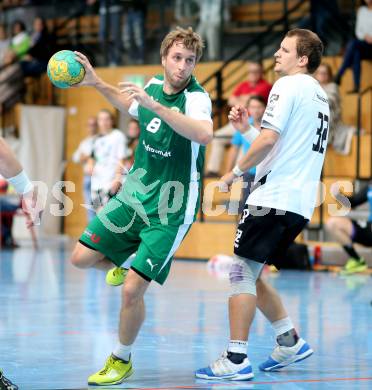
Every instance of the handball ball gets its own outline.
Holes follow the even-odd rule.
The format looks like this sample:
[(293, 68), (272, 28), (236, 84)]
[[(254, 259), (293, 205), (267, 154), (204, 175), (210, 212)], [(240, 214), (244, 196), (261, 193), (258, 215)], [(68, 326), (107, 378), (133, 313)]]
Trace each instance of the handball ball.
[(85, 70), (82, 64), (75, 60), (75, 52), (68, 50), (59, 51), (52, 56), (48, 62), (47, 71), (48, 76), (53, 85), (59, 88), (67, 88), (82, 81), (85, 75)]

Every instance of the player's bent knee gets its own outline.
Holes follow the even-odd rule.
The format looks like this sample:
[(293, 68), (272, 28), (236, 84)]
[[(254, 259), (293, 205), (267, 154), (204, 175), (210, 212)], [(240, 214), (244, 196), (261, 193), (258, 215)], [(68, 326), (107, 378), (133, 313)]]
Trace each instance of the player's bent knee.
[(257, 294), (256, 283), (261, 273), (263, 266), (263, 264), (257, 262), (249, 259), (247, 259), (234, 255), (233, 263), (230, 272), (229, 276), (230, 280), (231, 290), (230, 296), (242, 294), (248, 294), (256, 296)]
[(91, 262), (88, 257), (84, 246), (79, 243), (78, 243), (72, 253), (70, 259), (71, 264), (78, 268), (87, 268), (91, 266)]
[(79, 268), (84, 268), (81, 265), (81, 257), (80, 252), (78, 248), (75, 248), (70, 257), (70, 261), (72, 265)]
[(126, 281), (122, 289), (122, 296), (123, 304), (126, 306), (131, 306), (135, 304), (140, 300), (143, 298), (143, 294), (140, 289), (133, 285), (134, 284), (128, 283)]
[(123, 304), (127, 306), (132, 305), (136, 303), (142, 299), (149, 284), (149, 282), (145, 280), (132, 270), (129, 271), (124, 284), (122, 288), (122, 296)]

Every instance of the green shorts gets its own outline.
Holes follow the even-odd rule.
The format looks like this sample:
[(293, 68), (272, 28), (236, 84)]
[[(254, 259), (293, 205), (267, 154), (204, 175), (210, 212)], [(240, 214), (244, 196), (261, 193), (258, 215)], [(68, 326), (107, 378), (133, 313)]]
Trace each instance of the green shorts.
[(131, 266), (134, 270), (148, 280), (154, 280), (160, 284), (164, 283), (169, 273), (172, 258), (191, 226), (190, 224), (185, 224), (177, 226), (163, 224), (146, 221), (137, 214), (133, 209), (114, 198), (96, 215), (96, 216), (88, 225), (81, 237), (79, 241), (84, 245), (103, 254), (117, 266), (121, 266), (133, 253), (137, 252)]

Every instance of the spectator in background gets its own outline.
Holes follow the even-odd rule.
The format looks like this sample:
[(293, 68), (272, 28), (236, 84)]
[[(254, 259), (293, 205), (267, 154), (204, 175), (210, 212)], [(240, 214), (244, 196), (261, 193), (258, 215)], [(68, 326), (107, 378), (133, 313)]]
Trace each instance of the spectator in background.
[[(266, 107), (266, 101), (261, 95), (252, 95), (249, 100), (247, 107), (249, 115), (249, 118), (246, 124), (242, 127), (236, 129), (231, 141), (231, 147), (229, 151), (227, 168), (227, 172), (230, 172), (236, 164), (237, 161), (247, 152), (250, 147), (250, 144), (243, 135), (253, 127), (259, 131), (261, 128), (261, 123)], [(243, 185), (242, 192), (239, 204), (238, 213), (241, 214), (247, 199), (250, 193), (251, 187), (255, 178), (255, 166), (243, 174)]]
[(22, 71), (25, 76), (38, 76), (46, 71), (48, 61), (52, 54), (53, 48), (51, 36), (48, 31), (46, 23), (44, 19), (40, 17), (35, 17), (33, 24), (33, 32), (31, 35), (31, 45), (27, 53), (23, 58), (21, 62)]
[[(121, 31), (122, 0), (99, 0), (99, 13), (100, 17), (99, 36), (100, 43), (103, 45), (107, 53), (107, 61), (110, 66), (118, 66), (121, 62), (121, 52), (122, 48)], [(86, 0), (86, 4), (90, 6), (94, 5), (98, 0)]]
[(137, 147), (139, 139), (140, 134), (140, 130), (139, 123), (136, 119), (132, 118), (129, 120), (127, 132), (128, 140), (128, 152), (126, 158), (125, 167), (128, 171), (129, 170), (133, 164), (134, 161), (135, 151)]
[(5, 62), (5, 58), (9, 50), (10, 42), (7, 38), (6, 30), (4, 25), (0, 24), (0, 67), (4, 65)]
[[(81, 141), (77, 149), (74, 153), (72, 157), (72, 161), (78, 164), (82, 164), (84, 176), (83, 179), (83, 192), (85, 205), (92, 206), (91, 189), (91, 178), (93, 170), (93, 162), (92, 158), (93, 146), (95, 141), (97, 137), (98, 130), (96, 117), (92, 116), (88, 118), (87, 125), (87, 132), (88, 136)], [(95, 215), (94, 211), (90, 208), (87, 208), (87, 216), (89, 222)]]
[(98, 114), (97, 118), (98, 128), (98, 135), (93, 145), (92, 157), (93, 161), (93, 170), (91, 182), (92, 200), (93, 207), (97, 210), (106, 203), (113, 196), (117, 193), (120, 188), (122, 183), (124, 158), (127, 156), (127, 137), (119, 130), (114, 128), (114, 118), (112, 114), (109, 110), (103, 109)]
[(350, 41), (345, 51), (343, 62), (335, 78), (335, 82), (340, 85), (342, 77), (345, 71), (351, 66), (353, 73), (354, 88), (348, 93), (357, 93), (360, 89), (361, 67), (361, 59), (372, 59), (372, 0), (365, 0), (365, 5), (358, 8), (356, 19), (356, 25), (355, 32), (356, 38)]
[[(248, 62), (248, 75), (247, 79), (239, 84), (238, 85), (233, 92), (228, 101), (228, 105), (231, 107), (238, 104), (246, 107), (250, 97), (254, 95), (259, 95), (263, 97), (266, 104), (272, 85), (263, 79), (263, 68), (261, 63), (257, 62)], [(235, 131), (231, 124), (229, 123), (220, 129), (216, 130), (211, 146), (211, 151), (206, 169), (206, 177), (219, 177), (219, 172), (223, 158), (225, 148), (230, 142), (230, 140)]]
[(145, 24), (147, 9), (147, 5), (145, 0), (123, 0), (126, 17), (123, 27), (123, 40), (124, 48), (127, 52), (131, 62), (138, 64), (144, 64), (145, 44)]
[(354, 208), (368, 202), (369, 204), (369, 213), (368, 220), (364, 224), (346, 217), (330, 217), (326, 223), (326, 228), (336, 241), (342, 246), (346, 253), (350, 256), (340, 274), (347, 275), (366, 271), (368, 267), (365, 260), (355, 249), (354, 244), (358, 243), (366, 247), (372, 247), (372, 185), (367, 183), (356, 193), (351, 196), (347, 196), (341, 193), (339, 186), (335, 183), (331, 188), (331, 193), (335, 199), (341, 203), (343, 207), (350, 208)]
[(14, 53), (9, 51), (5, 53), (3, 61), (4, 61), (3, 65), (7, 65), (0, 73), (0, 113), (2, 113), (4, 109), (6, 109), (12, 106), (21, 99), (23, 94), (24, 84), (24, 80), (21, 68), (19, 62), (14, 62)]
[(207, 44), (207, 48), (208, 60), (213, 61), (221, 59), (221, 29), (223, 9), (223, 4), (222, 0), (196, 0), (196, 2), (199, 6), (199, 23), (197, 28), (197, 32), (202, 38), (206, 40)]
[(174, 18), (175, 22), (173, 27), (179, 26), (185, 28), (191, 26), (194, 30), (198, 17), (198, 7), (195, 1), (191, 0), (187, 1), (181, 0), (175, 0), (174, 11)]
[(25, 24), (21, 20), (17, 20), (13, 22), (12, 29), (12, 36), (11, 40), (10, 47), (15, 56), (18, 60), (22, 60), (24, 58), (31, 46), (31, 40), (29, 34), (27, 33)]
[(323, 62), (316, 71), (314, 75), (326, 93), (328, 98), (330, 113), (328, 143), (331, 144), (336, 151), (341, 154), (348, 154), (350, 151), (352, 137), (354, 133), (354, 127), (345, 125), (342, 121), (341, 114), (341, 100), (338, 85), (332, 81), (333, 79), (332, 70), (329, 64)]
[(15, 198), (9, 195), (7, 197), (8, 183), (0, 174), (0, 216), (1, 238), (0, 244), (1, 248), (10, 248), (10, 249), (18, 247), (14, 240), (12, 236), (12, 227), (13, 223), (14, 215), (17, 209), (21, 208), (20, 200), (17, 195)]

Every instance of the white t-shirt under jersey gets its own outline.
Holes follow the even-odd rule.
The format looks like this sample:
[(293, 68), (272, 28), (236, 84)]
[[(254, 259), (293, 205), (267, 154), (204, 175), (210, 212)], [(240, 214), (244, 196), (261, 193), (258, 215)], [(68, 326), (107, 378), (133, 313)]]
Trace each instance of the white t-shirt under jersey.
[(276, 82), (271, 90), (267, 107), (262, 120), (262, 127), (272, 129), (278, 132), (280, 136), (273, 148), (263, 161), (257, 166), (255, 183), (263, 178), (264, 183), (252, 192), (247, 201), (249, 205), (260, 206), (293, 212), (310, 219), (314, 210), (319, 180), (324, 160), (327, 143), (329, 120), (329, 108), (327, 96), (317, 81), (309, 75), (300, 74), (283, 77)]

